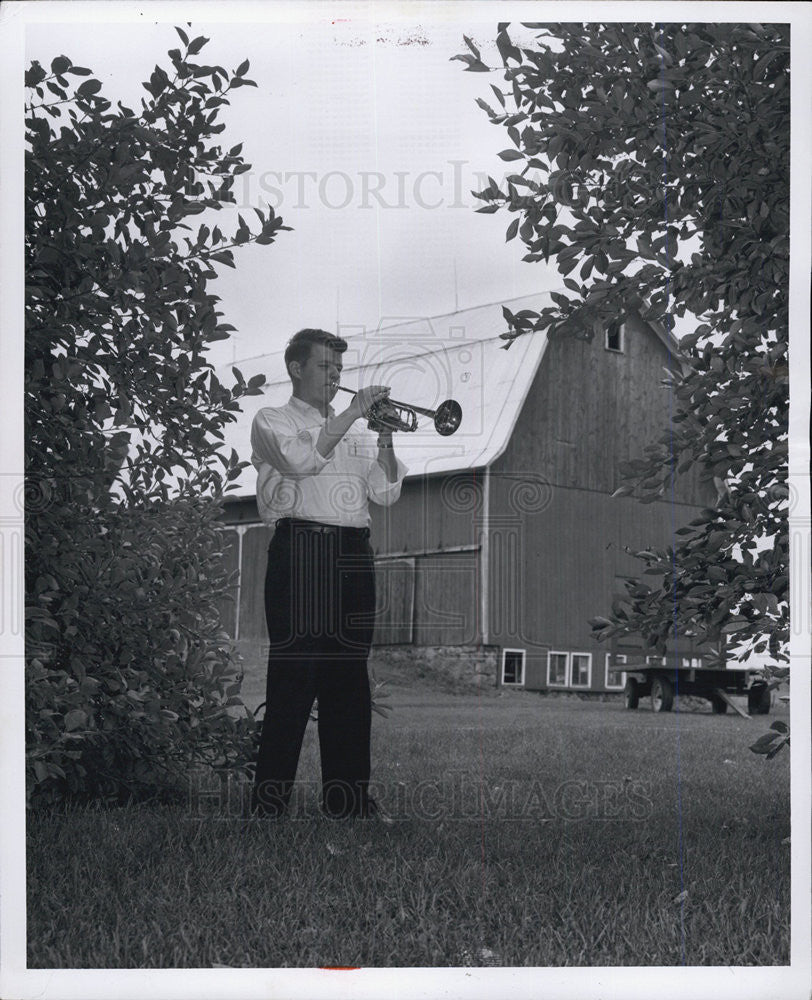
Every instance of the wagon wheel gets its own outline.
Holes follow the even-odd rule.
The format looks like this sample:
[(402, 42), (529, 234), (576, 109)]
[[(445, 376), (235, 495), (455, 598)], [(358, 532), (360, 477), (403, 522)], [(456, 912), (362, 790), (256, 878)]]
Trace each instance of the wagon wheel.
[(723, 714), (727, 712), (728, 707), (728, 703), (723, 699), (717, 695), (713, 695), (710, 700), (711, 700), (712, 709), (714, 714)]
[(627, 678), (625, 683), (624, 692), (624, 699), (625, 707), (630, 710), (637, 709), (639, 704), (639, 688), (638, 681), (634, 678)]
[(651, 697), (652, 708), (654, 712), (669, 712), (672, 708), (674, 695), (673, 688), (669, 680), (662, 676), (657, 676), (652, 680)]
[(748, 692), (748, 710), (751, 715), (758, 714), (769, 714), (771, 703), (771, 693), (769, 687), (765, 684), (755, 684)]

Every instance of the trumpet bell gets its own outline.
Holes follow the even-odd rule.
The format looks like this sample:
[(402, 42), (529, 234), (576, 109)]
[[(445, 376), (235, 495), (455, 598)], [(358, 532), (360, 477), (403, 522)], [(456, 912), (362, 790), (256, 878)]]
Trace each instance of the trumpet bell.
[(438, 433), (443, 436), (448, 436), (454, 434), (461, 424), (462, 416), (462, 409), (460, 405), (456, 400), (448, 399), (440, 404), (434, 414), (434, 424)]

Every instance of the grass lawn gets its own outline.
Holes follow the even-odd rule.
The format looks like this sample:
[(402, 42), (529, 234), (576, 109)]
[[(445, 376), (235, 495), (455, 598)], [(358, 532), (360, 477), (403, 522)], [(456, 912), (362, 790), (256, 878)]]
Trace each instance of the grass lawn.
[(390, 718), (374, 717), (373, 774), (377, 796), (396, 820), (392, 826), (324, 821), (317, 811), (318, 758), (314, 727), (309, 727), (299, 773), (301, 784), (293, 816), (281, 822), (241, 822), (234, 798), (193, 797), (184, 805), (53, 812), (28, 817), (28, 961), (31, 968), (410, 966), (772, 965), (789, 963), (790, 863), (789, 754), (768, 762), (746, 749), (772, 720), (696, 712), (626, 712), (618, 702), (581, 701), (514, 692), (455, 695), (426, 690), (395, 689)]

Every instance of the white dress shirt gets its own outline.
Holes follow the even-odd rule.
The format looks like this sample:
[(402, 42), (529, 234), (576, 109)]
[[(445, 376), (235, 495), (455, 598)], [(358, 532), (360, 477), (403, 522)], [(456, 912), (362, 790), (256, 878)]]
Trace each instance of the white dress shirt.
[[(407, 468), (398, 458), (396, 480), (390, 483), (377, 460), (377, 436), (358, 422), (351, 427), (326, 459), (315, 448), (326, 419), (313, 407), (293, 395), (283, 407), (259, 409), (253, 420), (251, 433), (252, 463), (258, 470), (257, 487), (258, 512), (263, 522), (272, 526), (281, 517), (299, 518), (330, 524), (362, 528), (370, 526), (369, 500), (388, 507), (398, 499)], [(329, 407), (329, 416), (335, 412)]]

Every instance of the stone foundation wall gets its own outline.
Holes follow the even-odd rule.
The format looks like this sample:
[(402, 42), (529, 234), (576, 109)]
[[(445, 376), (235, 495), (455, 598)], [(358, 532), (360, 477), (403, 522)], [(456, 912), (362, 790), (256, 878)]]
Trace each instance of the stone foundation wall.
[[(373, 646), (369, 660), (370, 670), (378, 681), (385, 681), (393, 686), (421, 685), (449, 692), (462, 693), (496, 688), (499, 648), (471, 646), (417, 646), (404, 644)], [(243, 678), (241, 696), (252, 711), (264, 700), (268, 652), (266, 643), (244, 640), (234, 643), (242, 658)]]
[(481, 688), (496, 688), (497, 679), (498, 646), (445, 646), (383, 645), (373, 647), (369, 662), (371, 668), (378, 680), (386, 680), (394, 684), (424, 681), (447, 690), (475, 690)]

